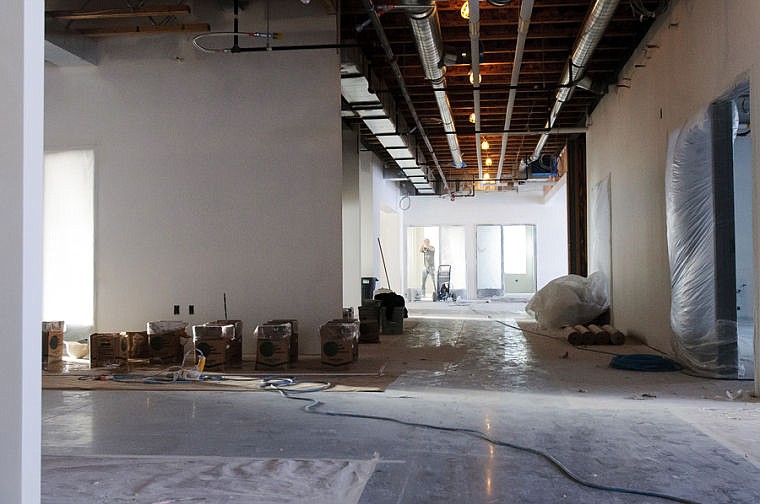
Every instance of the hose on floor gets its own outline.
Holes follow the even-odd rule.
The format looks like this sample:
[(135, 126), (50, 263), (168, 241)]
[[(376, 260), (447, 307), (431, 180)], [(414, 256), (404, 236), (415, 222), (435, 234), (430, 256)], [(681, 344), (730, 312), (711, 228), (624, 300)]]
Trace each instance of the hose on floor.
[[(284, 397), (288, 399), (308, 402), (301, 409), (307, 413), (325, 416), (384, 421), (411, 427), (421, 428), (438, 431), (464, 434), (484, 441), (492, 445), (505, 447), (532, 454), (541, 457), (553, 465), (567, 478), (585, 487), (603, 491), (652, 497), (685, 504), (701, 504), (697, 501), (657, 492), (609, 486), (594, 483), (577, 476), (565, 465), (549, 453), (539, 449), (494, 439), (482, 432), (474, 429), (441, 426), (416, 422), (411, 422), (389, 417), (373, 415), (327, 411), (318, 410), (325, 404), (316, 399), (308, 397), (299, 397), (293, 394), (301, 394), (307, 391), (290, 388), (295, 384), (292, 380), (284, 382), (282, 388), (276, 378), (272, 378), (269, 383), (268, 388), (277, 391)], [(329, 388), (330, 384), (324, 382), (325, 386), (322, 390)]]

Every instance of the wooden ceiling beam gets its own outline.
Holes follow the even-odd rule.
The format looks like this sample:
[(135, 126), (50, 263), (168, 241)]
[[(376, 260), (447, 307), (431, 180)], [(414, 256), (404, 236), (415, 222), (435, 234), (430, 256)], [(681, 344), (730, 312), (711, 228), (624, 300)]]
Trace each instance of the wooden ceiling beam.
[(190, 6), (152, 6), (135, 8), (92, 10), (87, 11), (83, 10), (71, 10), (47, 11), (46, 16), (51, 18), (65, 20), (82, 20), (105, 19), (124, 19), (142, 17), (157, 17), (179, 15), (185, 15), (190, 13)]

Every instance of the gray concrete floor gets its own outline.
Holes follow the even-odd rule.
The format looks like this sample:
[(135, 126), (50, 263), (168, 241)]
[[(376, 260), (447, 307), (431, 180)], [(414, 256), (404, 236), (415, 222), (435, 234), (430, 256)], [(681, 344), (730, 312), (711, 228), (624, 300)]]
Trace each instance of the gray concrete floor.
[[(482, 431), (493, 439), (548, 452), (580, 477), (595, 484), (665, 493), (702, 503), (758, 503), (760, 494), (760, 405), (748, 393), (753, 382), (703, 380), (678, 373), (639, 373), (609, 369), (610, 355), (580, 351), (556, 339), (523, 333), (503, 325), (525, 317), (521, 303), (497, 303), (462, 306), (412, 302), (403, 335), (382, 335), (380, 345), (362, 345), (360, 356), (390, 352), (389, 369), (406, 370), (384, 393), (320, 393), (311, 395), (324, 403), (321, 410), (393, 417), (400, 420)], [(440, 431), (375, 420), (311, 415), (302, 411), (303, 402), (285, 399), (276, 393), (112, 391), (47, 391), (43, 392), (43, 455), (171, 455), (299, 459), (380, 459), (362, 495), (361, 504), (534, 502), (611, 503), (667, 502), (658, 498), (607, 492), (577, 485), (540, 456), (505, 446), (495, 446), (462, 433)], [(599, 349), (638, 354), (649, 349), (629, 344)]]

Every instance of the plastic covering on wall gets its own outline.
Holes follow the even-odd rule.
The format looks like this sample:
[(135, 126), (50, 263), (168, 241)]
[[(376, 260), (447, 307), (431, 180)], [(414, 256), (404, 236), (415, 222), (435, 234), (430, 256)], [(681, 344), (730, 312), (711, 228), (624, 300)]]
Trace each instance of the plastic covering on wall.
[(588, 278), (577, 275), (568, 275), (557, 278), (551, 281), (534, 295), (526, 306), (526, 312), (537, 320), (540, 327), (549, 328), (558, 328), (570, 325), (585, 324), (593, 320), (603, 313), (609, 306), (608, 280), (602, 272), (594, 272)]
[[(611, 282), (612, 278), (611, 227), (611, 202), (610, 175), (607, 176), (592, 187), (589, 194), (589, 229), (592, 234), (589, 238), (589, 271), (594, 272), (598, 271), (604, 273), (607, 279)], [(608, 291), (611, 296), (611, 290), (608, 286)]]
[(736, 331), (736, 321), (716, 319), (715, 221), (713, 187), (713, 133), (709, 109), (705, 109), (672, 135), (669, 142), (668, 163), (666, 171), (666, 195), (667, 237), (671, 282), (671, 326), (676, 335), (673, 344), (674, 352), (682, 364), (703, 374), (715, 376), (726, 376), (732, 372), (731, 364), (722, 363), (720, 357), (726, 353), (724, 346), (736, 345), (736, 339), (724, 338), (725, 334)]

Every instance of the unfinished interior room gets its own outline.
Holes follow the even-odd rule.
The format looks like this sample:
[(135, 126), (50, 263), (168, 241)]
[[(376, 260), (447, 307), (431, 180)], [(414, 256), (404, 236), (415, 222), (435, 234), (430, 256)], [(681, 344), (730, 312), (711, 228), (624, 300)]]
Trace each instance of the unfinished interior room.
[(760, 142), (753, 142), (751, 115), (760, 105), (760, 46), (757, 35), (760, 3), (754, 0), (349, 0), (11, 0), (0, 21), (1, 227), (2, 324), (0, 501), (11, 504), (238, 503), (412, 504), (425, 503), (760, 503), (760, 211)]

